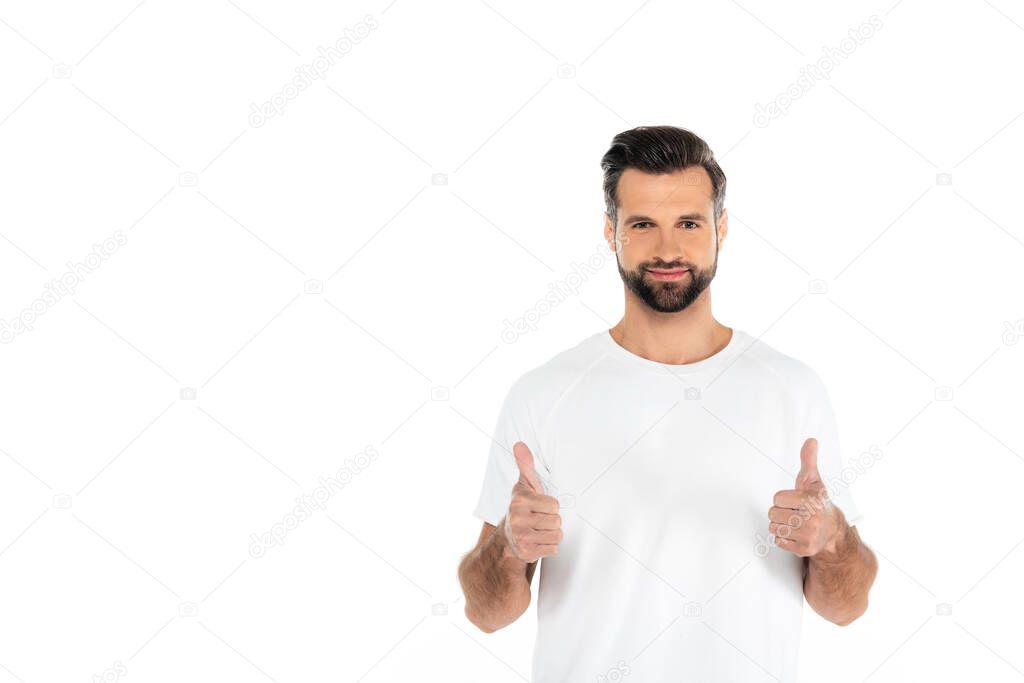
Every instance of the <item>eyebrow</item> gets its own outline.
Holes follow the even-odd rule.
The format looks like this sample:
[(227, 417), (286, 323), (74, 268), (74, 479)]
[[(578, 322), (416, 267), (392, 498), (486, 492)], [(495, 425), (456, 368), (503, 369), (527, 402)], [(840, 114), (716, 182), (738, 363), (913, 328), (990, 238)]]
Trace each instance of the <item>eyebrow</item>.
[[(708, 222), (706, 217), (701, 212), (679, 215), (678, 220), (687, 220)], [(624, 224), (629, 224), (634, 222), (645, 221), (655, 223), (657, 222), (651, 217), (640, 215), (630, 215), (624, 222)]]

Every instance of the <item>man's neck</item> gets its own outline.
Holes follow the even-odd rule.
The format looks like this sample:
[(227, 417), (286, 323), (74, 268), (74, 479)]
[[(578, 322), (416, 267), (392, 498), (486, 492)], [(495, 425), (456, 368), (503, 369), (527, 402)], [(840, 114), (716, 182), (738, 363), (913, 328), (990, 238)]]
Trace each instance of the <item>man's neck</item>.
[(636, 355), (654, 361), (669, 364), (684, 364), (696, 362), (707, 358), (722, 350), (731, 339), (734, 330), (719, 323), (711, 314), (709, 306), (699, 306), (700, 301), (680, 312), (668, 314), (627, 308), (626, 314), (609, 332), (618, 344)]

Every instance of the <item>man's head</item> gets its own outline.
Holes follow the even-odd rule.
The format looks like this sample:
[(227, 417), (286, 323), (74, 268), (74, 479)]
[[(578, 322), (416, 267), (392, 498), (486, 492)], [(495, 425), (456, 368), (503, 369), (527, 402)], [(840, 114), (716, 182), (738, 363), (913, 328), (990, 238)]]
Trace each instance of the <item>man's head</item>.
[[(688, 130), (668, 126), (638, 127), (617, 135), (602, 159), (606, 208), (605, 239), (616, 248), (618, 268), (625, 285), (652, 310), (669, 313), (681, 311), (693, 303), (709, 285), (717, 270), (718, 250), (727, 233), (728, 219), (724, 205), (726, 178), (705, 141)], [(687, 269), (681, 276), (657, 272)]]

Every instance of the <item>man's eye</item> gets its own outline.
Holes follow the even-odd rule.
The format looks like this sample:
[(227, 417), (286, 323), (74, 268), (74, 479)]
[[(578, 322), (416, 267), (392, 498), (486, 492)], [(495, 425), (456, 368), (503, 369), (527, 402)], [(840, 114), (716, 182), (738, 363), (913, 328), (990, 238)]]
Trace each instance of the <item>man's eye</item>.
[(651, 225), (651, 223), (649, 222), (644, 221), (634, 224), (633, 228), (639, 228), (642, 226)]
[[(688, 221), (684, 223), (684, 225), (689, 226), (693, 226), (693, 228), (691, 229), (695, 229), (699, 227), (699, 225), (691, 221)], [(692, 228), (687, 228), (690, 229)]]

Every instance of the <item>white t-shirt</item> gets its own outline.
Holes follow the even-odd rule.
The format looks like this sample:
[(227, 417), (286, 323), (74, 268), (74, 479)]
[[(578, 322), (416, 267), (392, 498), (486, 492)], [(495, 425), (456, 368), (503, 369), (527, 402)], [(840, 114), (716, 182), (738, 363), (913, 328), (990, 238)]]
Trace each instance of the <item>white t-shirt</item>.
[(510, 389), (501, 408), (475, 516), (496, 526), (506, 514), (519, 473), (511, 449), (521, 439), (530, 449), (547, 494), (559, 499), (564, 537), (557, 554), (540, 560), (537, 633), (532, 674), (533, 683), (701, 681), (795, 681), (803, 602), (803, 558), (773, 544), (767, 515), (776, 491), (794, 488), (804, 439), (814, 436), (819, 442), (818, 467), (832, 499), (852, 525), (861, 518), (842, 476), (837, 429), (829, 397), (819, 376), (808, 366), (735, 328), (727, 347), (704, 360), (684, 365), (663, 364), (632, 354), (602, 330), (522, 375)]

